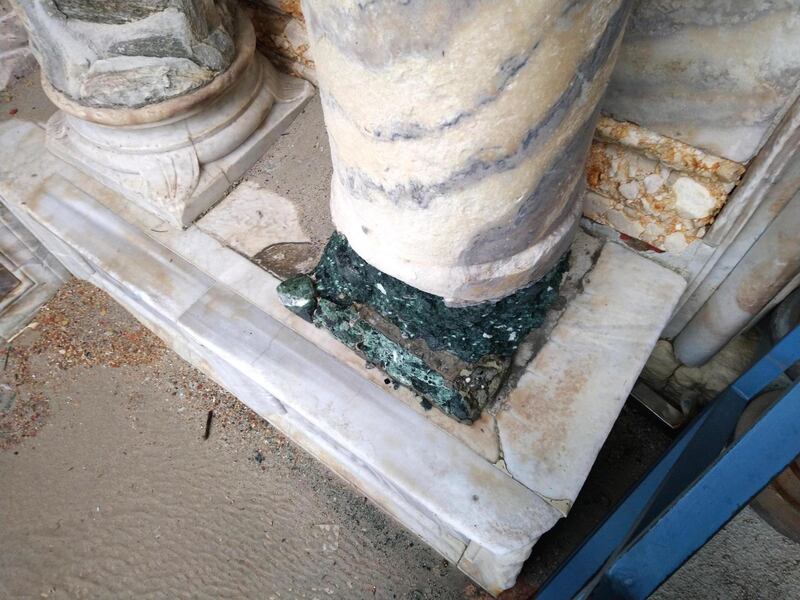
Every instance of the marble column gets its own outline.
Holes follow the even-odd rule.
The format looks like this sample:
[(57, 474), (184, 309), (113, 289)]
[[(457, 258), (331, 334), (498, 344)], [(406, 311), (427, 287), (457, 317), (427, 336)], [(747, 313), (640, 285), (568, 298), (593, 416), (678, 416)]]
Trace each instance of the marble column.
[(309, 95), (309, 84), (289, 82), (256, 52), (253, 27), (234, 0), (14, 0), (28, 30), (32, 49), (42, 68), (42, 84), (50, 99), (61, 109), (48, 123), (48, 149), (175, 226), (184, 226), (218, 200), (264, 150), (258, 144), (267, 135), (262, 126), (274, 103)]
[(568, 248), (580, 217), (583, 194), (583, 166), (596, 121), (597, 107), (612, 70), (629, 9), (627, 0), (416, 0), (408, 2), (358, 2), (354, 0), (304, 0), (304, 6), (334, 160), (331, 206), (334, 223), (361, 257), (379, 269), (419, 289), (443, 297), (451, 305), (473, 304), (504, 297), (545, 275)]
[(619, 120), (630, 121), (727, 159), (745, 163), (754, 157), (800, 91), (800, 0), (638, 0), (632, 14), (618, 62), (602, 109)]

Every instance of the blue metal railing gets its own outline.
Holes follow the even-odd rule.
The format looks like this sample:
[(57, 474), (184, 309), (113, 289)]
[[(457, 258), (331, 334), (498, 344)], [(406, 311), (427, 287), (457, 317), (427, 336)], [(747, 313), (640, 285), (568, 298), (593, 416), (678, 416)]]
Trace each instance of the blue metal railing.
[(800, 454), (800, 382), (795, 382), (739, 440), (728, 447), (739, 418), (749, 402), (800, 358), (800, 326), (787, 335), (699, 414), (674, 442), (668, 451), (617, 507), (544, 585), (537, 596), (537, 600), (569, 600), (577, 598), (591, 600), (645, 599), (779, 473)]

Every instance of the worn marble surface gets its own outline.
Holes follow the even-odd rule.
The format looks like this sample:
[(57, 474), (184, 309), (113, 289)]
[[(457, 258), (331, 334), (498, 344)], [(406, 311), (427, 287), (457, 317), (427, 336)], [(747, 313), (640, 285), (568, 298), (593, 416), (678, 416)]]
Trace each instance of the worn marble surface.
[[(183, 356), (234, 392), (239, 398), (379, 504), (474, 579), (495, 594), (511, 585), (537, 539), (567, 512), (627, 394), (669, 314), (681, 284), (674, 274), (619, 246), (584, 243), (579, 270), (592, 269), (593, 257), (600, 252), (594, 269), (571, 284), (572, 294), (565, 311), (557, 313), (550, 337), (537, 356), (549, 357), (551, 370), (579, 359), (579, 376), (572, 389), (557, 378), (532, 380), (525, 370), (514, 393), (469, 428), (419, 407), (417, 402), (381, 382), (380, 375), (326, 333), (285, 310), (275, 293), (277, 279), (196, 225), (179, 231), (43, 150), (44, 132), (31, 123), (13, 122), (0, 126), (0, 148), (15, 148), (0, 161), (0, 197), (73, 272), (108, 291)], [(554, 442), (541, 447), (534, 440), (546, 438)], [(606, 315), (613, 314), (614, 327), (608, 327)], [(540, 465), (559, 465), (553, 473)]]
[(267, 190), (260, 185), (250, 181), (243, 181), (216, 207), (198, 222), (198, 227), (221, 241), (226, 245), (251, 258), (270, 245), (285, 243), (305, 243), (310, 240), (301, 227), (295, 206), (285, 198)]
[(739, 162), (746, 162), (753, 157), (800, 90), (800, 0), (639, 0), (632, 15), (618, 63), (612, 76), (603, 109), (617, 119), (631, 121), (715, 154)]
[(653, 325), (668, 320), (686, 285), (681, 277), (618, 245), (607, 243), (583, 285), (584, 291), (571, 302), (544, 346), (527, 367), (525, 373), (497, 414), (498, 428), (507, 468), (514, 477), (541, 495), (566, 514), (575, 500), (596, 456), (614, 421), (608, 416), (618, 414), (658, 338), (661, 329)]
[(205, 85), (230, 66), (236, 53), (237, 21), (235, 15), (238, 5), (230, 0), (187, 0), (180, 2), (148, 0), (101, 2), (93, 0), (13, 0), (31, 35), (31, 45), (49, 83), (62, 94), (84, 105), (103, 107), (135, 107), (175, 97)]
[(630, 4), (621, 0), (464, 3), (435, 0), (407, 3), (370, 3), (306, 0), (304, 6), (334, 160), (331, 206), (334, 223), (360, 255), (377, 268), (417, 288), (444, 297), (453, 305), (503, 297), (547, 272), (566, 249), (577, 226), (582, 194), (581, 169), (593, 131), (597, 105), (613, 65)]
[(36, 61), (29, 48), (27, 33), (18, 15), (11, 11), (10, 6), (3, 0), (0, 4), (0, 92), (6, 89), (15, 79), (23, 76), (35, 68)]

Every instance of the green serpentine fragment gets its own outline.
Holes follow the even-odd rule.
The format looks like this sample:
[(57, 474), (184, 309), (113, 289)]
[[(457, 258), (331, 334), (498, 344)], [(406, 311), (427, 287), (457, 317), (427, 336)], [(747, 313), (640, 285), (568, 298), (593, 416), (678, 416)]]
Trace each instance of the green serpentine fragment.
[(311, 322), (315, 310), (317, 306), (316, 291), (313, 280), (308, 275), (297, 275), (286, 280), (278, 286), (277, 291), (281, 303), (292, 312), (306, 320)]
[(340, 341), (366, 358), (370, 363), (380, 367), (388, 376), (398, 383), (414, 390), (446, 413), (461, 421), (472, 421), (479, 414), (481, 409), (473, 399), (463, 396), (449, 386), (448, 382), (438, 373), (426, 365), (419, 357), (415, 356), (361, 319), (353, 308), (343, 308), (335, 303), (321, 298), (313, 317), (313, 323), (328, 330)]
[(528, 333), (541, 324), (550, 305), (557, 298), (559, 283), (568, 263), (566, 255), (554, 269), (538, 282), (498, 302), (466, 307), (447, 307), (441, 298), (421, 291), (379, 271), (361, 259), (349, 246), (343, 235), (335, 233), (331, 238), (312, 276), (300, 275), (286, 280), (278, 286), (279, 298), (290, 311), (325, 329), (371, 364), (379, 367), (395, 382), (411, 389), (458, 421), (471, 422), (479, 418), (481, 411), (496, 395), (509, 369), (511, 356)]

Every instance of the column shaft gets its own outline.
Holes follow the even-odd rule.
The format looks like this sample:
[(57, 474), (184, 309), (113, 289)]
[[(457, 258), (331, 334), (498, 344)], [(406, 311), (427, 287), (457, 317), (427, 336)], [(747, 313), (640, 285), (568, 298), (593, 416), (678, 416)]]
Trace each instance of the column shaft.
[(304, 4), (334, 159), (331, 207), (334, 221), (356, 252), (377, 268), (419, 289), (444, 297), (451, 305), (468, 304), (501, 298), (533, 282), (550, 270), (569, 246), (580, 216), (583, 196), (583, 166), (596, 121), (597, 107), (612, 69), (629, 8), (627, 0), (573, 0), (479, 1), (427, 0), (361, 3), (354, 0), (305, 0)]

